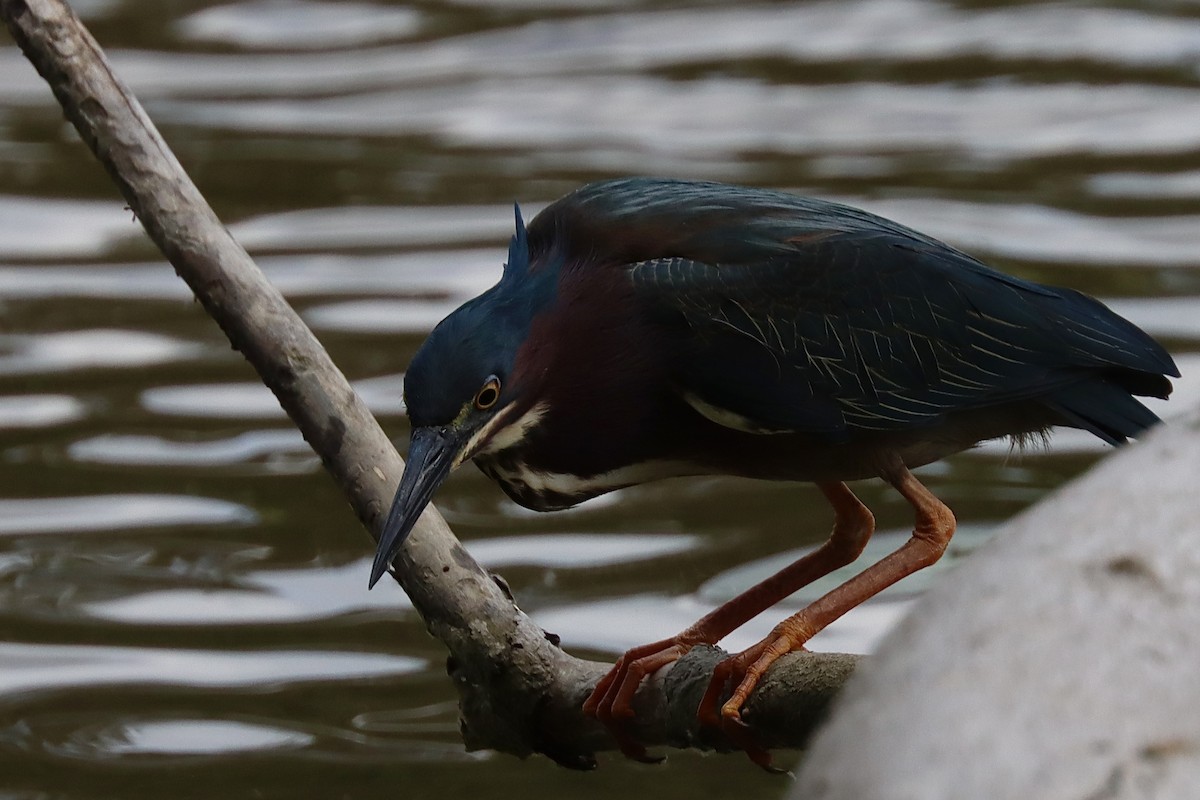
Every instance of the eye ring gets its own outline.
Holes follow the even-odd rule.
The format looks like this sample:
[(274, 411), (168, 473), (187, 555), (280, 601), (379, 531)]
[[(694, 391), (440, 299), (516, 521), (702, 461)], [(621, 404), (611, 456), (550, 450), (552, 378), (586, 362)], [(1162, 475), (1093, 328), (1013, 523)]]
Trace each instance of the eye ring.
[(499, 398), (501, 386), (499, 379), (492, 375), (479, 390), (475, 396), (474, 401), (474, 405), (477, 410), (484, 411), (489, 409), (495, 405)]

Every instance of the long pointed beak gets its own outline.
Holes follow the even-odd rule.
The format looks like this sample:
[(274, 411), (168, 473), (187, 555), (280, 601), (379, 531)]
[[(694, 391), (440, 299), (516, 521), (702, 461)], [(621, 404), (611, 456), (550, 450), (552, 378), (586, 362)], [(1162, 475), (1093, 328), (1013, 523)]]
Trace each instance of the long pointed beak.
[(446, 427), (415, 428), (412, 432), (408, 459), (378, 544), (369, 581), (369, 588), (374, 586), (387, 569), (435, 491), (453, 468), (456, 456), (461, 448), (461, 437)]

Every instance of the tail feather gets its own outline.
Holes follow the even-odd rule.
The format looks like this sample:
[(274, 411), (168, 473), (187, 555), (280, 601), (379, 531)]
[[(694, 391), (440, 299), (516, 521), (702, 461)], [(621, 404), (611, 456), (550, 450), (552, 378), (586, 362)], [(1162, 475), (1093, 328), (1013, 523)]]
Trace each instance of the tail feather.
[(1093, 359), (1122, 374), (1111, 376), (1123, 386), (1130, 380), (1138, 381), (1141, 385), (1128, 387), (1133, 394), (1163, 396), (1171, 390), (1166, 376), (1179, 377), (1179, 371), (1169, 353), (1154, 339), (1127, 319), (1120, 316), (1096, 299), (1073, 290), (1054, 288), (1060, 302), (1051, 307), (1040, 297), (1040, 302), (1052, 315), (1062, 334), (1066, 336), (1072, 347), (1087, 360)]
[(1149, 335), (1093, 298), (1071, 290), (1056, 289), (1060, 303), (1056, 304), (1054, 319), (1078, 365), (1094, 370), (1089, 378), (1063, 386), (1050, 393), (1043, 403), (1064, 418), (1065, 424), (1086, 430), (1113, 445), (1123, 444), (1130, 438), (1135, 438), (1161, 420), (1135, 397), (1148, 396), (1166, 399), (1172, 391), (1171, 377), (1179, 377), (1179, 370), (1168, 352)]
[(1068, 425), (1087, 430), (1112, 445), (1124, 444), (1131, 437), (1135, 438), (1160, 421), (1156, 415), (1134, 397), (1126, 388), (1103, 378), (1098, 378), (1064, 387), (1054, 392), (1044, 401), (1046, 406), (1062, 416)]

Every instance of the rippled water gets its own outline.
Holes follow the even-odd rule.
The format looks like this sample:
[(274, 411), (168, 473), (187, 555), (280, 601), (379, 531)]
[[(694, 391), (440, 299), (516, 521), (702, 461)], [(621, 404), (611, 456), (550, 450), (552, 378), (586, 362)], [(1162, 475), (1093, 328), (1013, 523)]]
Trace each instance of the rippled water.
[[(516, 198), (529, 214), (582, 181), (638, 172), (783, 187), (858, 204), (944, 238), (1016, 274), (1092, 291), (1169, 343), (1185, 373), (1170, 410), (1200, 399), (1200, 112), (1200, 15), (1192, 3), (946, 3), (915, 0), (740, 4), (679, 0), (429, 0), (411, 5), (260, 0), (217, 5), (94, 0), (76, 6), (223, 218), (313, 327), (388, 429), (402, 440), (401, 373), (425, 332), (445, 313), (497, 279)], [(371, 543), (279, 407), (146, 240), (105, 176), (64, 123), (45, 86), (6, 38), (0, 56), (0, 795), (6, 797), (325, 796), (611, 795), (634, 784), (646, 795), (780, 797), (788, 785), (737, 760), (679, 754), (653, 770), (607, 757), (595, 775), (575, 776), (545, 762), (462, 752), (442, 647), (430, 638), (395, 585), (365, 591)], [(438, 504), (478, 558), (506, 576), (523, 608), (579, 654), (608, 654), (673, 632), (826, 534), (831, 516), (813, 487), (705, 478), (631, 489), (552, 516), (520, 510), (469, 468), (441, 491)], [(923, 470), (963, 523), (955, 554), (969, 550), (994, 527), (1103, 455), (1098, 442), (1067, 432), (1051, 449), (1015, 457), (997, 443)], [(903, 583), (821, 635), (816, 647), (868, 651), (936, 572)], [(869, 482), (860, 491), (880, 519), (879, 552), (901, 540), (910, 518), (900, 498)], [(730, 639), (747, 645), (786, 612), (779, 609)]]

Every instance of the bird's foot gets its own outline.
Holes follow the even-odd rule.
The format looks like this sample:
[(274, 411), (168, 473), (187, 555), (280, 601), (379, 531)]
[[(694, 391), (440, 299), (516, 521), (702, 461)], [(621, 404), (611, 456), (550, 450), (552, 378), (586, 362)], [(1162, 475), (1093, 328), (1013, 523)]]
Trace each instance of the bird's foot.
[(634, 715), (633, 700), (637, 690), (644, 678), (680, 658), (699, 642), (681, 633), (675, 637), (634, 648), (625, 653), (598, 683), (583, 705), (584, 713), (594, 717), (609, 730), (625, 756), (643, 763), (660, 763), (666, 758), (649, 756), (643, 745), (637, 742), (632, 730)]
[[(803, 622), (793, 617), (778, 625), (766, 638), (749, 648), (718, 663), (698, 710), (699, 723), (703, 726), (719, 730), (738, 748), (744, 751), (753, 763), (770, 772), (781, 773), (787, 771), (773, 766), (770, 752), (756, 740), (751, 729), (742, 719), (741, 710), (765, 673), (774, 662), (787, 653), (804, 649), (804, 645), (813, 634)], [(730, 685), (735, 686), (727, 700), (721, 701)]]

